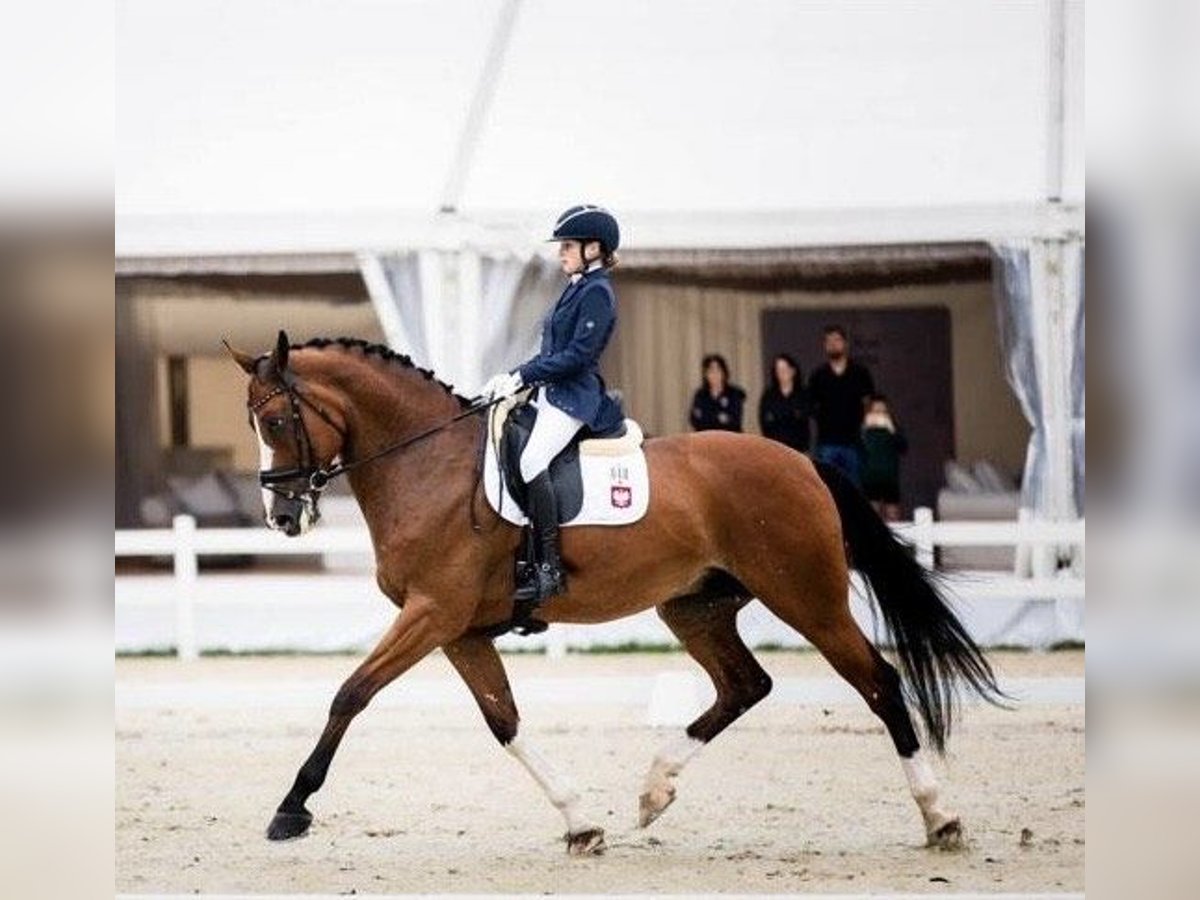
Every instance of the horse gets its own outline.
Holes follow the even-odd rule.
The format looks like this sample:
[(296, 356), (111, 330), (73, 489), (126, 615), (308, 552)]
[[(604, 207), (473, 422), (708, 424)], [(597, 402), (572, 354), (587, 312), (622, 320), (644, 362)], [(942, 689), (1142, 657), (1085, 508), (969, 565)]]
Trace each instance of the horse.
[[(912, 700), (932, 749), (943, 754), (959, 695), (969, 692), (998, 705), (1005, 704), (990, 665), (947, 603), (937, 583), (844, 476), (783, 445), (754, 435), (707, 432), (651, 438), (643, 444), (653, 489), (645, 516), (630, 526), (564, 528), (561, 541), (570, 589), (538, 610), (547, 623), (602, 623), (652, 608), (711, 680), (717, 694), (713, 704), (654, 755), (642, 783), (637, 825), (648, 827), (676, 800), (676, 778), (693, 756), (769, 693), (773, 682), (738, 635), (737, 613), (754, 598), (810, 642), (863, 699), (887, 729), (923, 821), (927, 845), (950, 848), (962, 845), (962, 821), (943, 807), (937, 780), (918, 739), (906, 697)], [(393, 624), (335, 694), (320, 737), (266, 828), (272, 841), (301, 837), (313, 823), (306, 802), (321, 787), (348, 726), (380, 690), (439, 647), (465, 683), (496, 741), (523, 765), (565, 819), (567, 852), (582, 855), (604, 850), (604, 829), (582, 809), (580, 790), (521, 733), (519, 715), (492, 633), (513, 614), (514, 558), (522, 533), (490, 510), (479, 489), (485, 424), (477, 406), (408, 358), (379, 345), (346, 338), (316, 339), (293, 347), (282, 330), (272, 351), (256, 356), (225, 346), (247, 376), (248, 419), (259, 440), (266, 524), (291, 536), (307, 531), (318, 520), (320, 490), (330, 478), (344, 473), (365, 517), (374, 551), (378, 587), (399, 610)], [(864, 636), (848, 608), (850, 564), (861, 572), (890, 632), (898, 669)]]

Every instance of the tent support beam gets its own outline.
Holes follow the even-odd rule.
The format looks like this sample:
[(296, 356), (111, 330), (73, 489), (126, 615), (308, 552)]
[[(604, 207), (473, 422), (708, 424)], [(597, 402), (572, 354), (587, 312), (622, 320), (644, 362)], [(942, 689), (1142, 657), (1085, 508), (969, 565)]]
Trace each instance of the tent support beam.
[(457, 211), (469, 171), (487, 115), (493, 101), (505, 55), (511, 40), (521, 0), (505, 0), (498, 17), (485, 60), (457, 145), (455, 154), (441, 195), (440, 212), (450, 214)]
[(1047, 12), (1047, 93), (1045, 196), (1050, 203), (1059, 203), (1062, 199), (1064, 175), (1065, 84), (1066, 70), (1065, 0), (1049, 0)]

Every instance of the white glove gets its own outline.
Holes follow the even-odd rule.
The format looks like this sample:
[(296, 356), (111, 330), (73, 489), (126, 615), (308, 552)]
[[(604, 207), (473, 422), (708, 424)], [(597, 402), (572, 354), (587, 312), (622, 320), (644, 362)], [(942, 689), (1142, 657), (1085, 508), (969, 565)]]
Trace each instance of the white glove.
[(489, 402), (495, 399), (511, 397), (520, 391), (523, 385), (519, 372), (501, 373), (494, 376), (483, 386), (481, 396)]

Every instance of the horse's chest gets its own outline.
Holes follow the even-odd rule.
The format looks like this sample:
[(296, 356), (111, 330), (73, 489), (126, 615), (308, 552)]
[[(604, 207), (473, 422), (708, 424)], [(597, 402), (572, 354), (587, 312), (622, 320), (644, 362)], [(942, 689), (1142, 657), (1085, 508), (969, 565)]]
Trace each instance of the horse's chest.
[(380, 591), (391, 600), (398, 609), (403, 609), (408, 590), (407, 580), (399, 573), (381, 567), (377, 569), (376, 578), (377, 585)]

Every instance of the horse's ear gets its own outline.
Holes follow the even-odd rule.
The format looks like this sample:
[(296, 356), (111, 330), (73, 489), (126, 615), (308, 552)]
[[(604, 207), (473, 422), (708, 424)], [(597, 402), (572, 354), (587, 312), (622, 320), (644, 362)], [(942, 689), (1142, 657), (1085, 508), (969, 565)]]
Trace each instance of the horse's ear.
[(276, 372), (283, 373), (287, 367), (290, 342), (285, 331), (280, 330), (278, 334), (276, 347), (272, 353), (270, 359), (272, 366)]
[(251, 375), (255, 374), (258, 358), (232, 347), (227, 340), (222, 339), (222, 344), (227, 352), (246, 374)]

